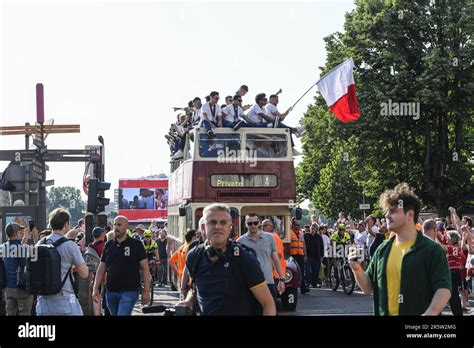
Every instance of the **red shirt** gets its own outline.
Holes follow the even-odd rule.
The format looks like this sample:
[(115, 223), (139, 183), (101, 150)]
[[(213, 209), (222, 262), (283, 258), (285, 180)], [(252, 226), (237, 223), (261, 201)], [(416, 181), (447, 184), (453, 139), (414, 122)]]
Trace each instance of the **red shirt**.
[(448, 261), (449, 267), (451, 269), (455, 269), (457, 270), (463, 268), (462, 263), (462, 250), (460, 246), (458, 245), (454, 245), (452, 246), (448, 246), (447, 249), (446, 253)]
[(92, 243), (92, 246), (97, 253), (99, 257), (101, 257), (105, 246), (105, 242), (101, 240), (100, 240)]

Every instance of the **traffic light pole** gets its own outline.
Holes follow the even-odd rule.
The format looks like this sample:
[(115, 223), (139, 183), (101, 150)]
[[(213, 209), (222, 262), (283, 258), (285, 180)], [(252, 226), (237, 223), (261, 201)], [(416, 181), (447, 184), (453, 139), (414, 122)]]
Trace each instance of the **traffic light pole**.
[[(38, 154), (38, 158), (42, 171), (41, 175), (41, 179), (38, 183), (38, 202), (37, 225), (41, 228), (46, 228), (47, 224), (46, 217), (46, 185), (43, 184), (46, 182), (46, 167), (45, 163), (41, 149)], [(45, 145), (44, 142), (44, 92), (42, 84), (36, 84), (37, 122), (40, 126), (40, 132), (36, 135), (39, 136), (39, 143), (43, 149)]]

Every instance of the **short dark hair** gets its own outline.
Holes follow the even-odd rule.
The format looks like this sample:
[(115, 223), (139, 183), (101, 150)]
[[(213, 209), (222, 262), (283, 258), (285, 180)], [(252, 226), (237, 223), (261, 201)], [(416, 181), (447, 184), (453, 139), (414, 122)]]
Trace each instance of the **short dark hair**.
[(210, 100), (210, 96), (206, 96), (205, 98), (206, 102), (209, 102)]
[(269, 99), (276, 98), (278, 98), (278, 95), (274, 94), (273, 94), (269, 96)]
[(196, 235), (196, 231), (192, 229), (192, 230), (187, 231), (185, 235), (185, 239), (187, 243), (191, 242), (191, 241)]
[(238, 94), (234, 95), (233, 100), (239, 99), (243, 98), (239, 95)]
[(472, 228), (473, 224), (472, 226), (472, 220), (471, 218), (467, 216), (463, 216), (463, 220), (464, 218), (467, 222), (467, 224), (470, 225), (468, 226)]
[(201, 98), (197, 97), (196, 96), (193, 100), (193, 102), (195, 102), (199, 100), (200, 102), (201, 100)]
[(213, 91), (210, 93), (210, 97), (213, 97), (219, 95), (219, 92), (215, 91)]
[(104, 228), (100, 227), (95, 227), (92, 232), (93, 238), (97, 239), (98, 238), (105, 232)]
[(231, 99), (232, 99), (234, 98), (230, 95), (229, 95), (225, 97), (226, 100), (230, 98)]
[(421, 207), (421, 202), (418, 196), (412, 190), (407, 183), (400, 183), (393, 189), (387, 190), (380, 196), (379, 203), (382, 208), (387, 211), (393, 208), (398, 208), (401, 203), (405, 214), (410, 210), (414, 210), (414, 223), (417, 224)]
[(49, 215), (49, 221), (50, 225), (53, 230), (61, 230), (64, 228), (65, 224), (69, 222), (70, 220), (70, 216), (69, 212), (65, 209), (63, 208), (55, 208)]
[(193, 101), (189, 101), (188, 103), (188, 107), (193, 107)]
[(376, 223), (376, 218), (374, 216), (370, 215), (366, 218), (366, 222), (368, 219), (371, 219), (374, 224)]
[(261, 100), (267, 99), (266, 98), (266, 94), (264, 93), (260, 93), (256, 95), (255, 100), (257, 103)]
[(252, 213), (247, 214), (246, 217), (246, 218), (249, 217), (257, 217), (260, 222), (260, 216), (257, 214), (252, 212)]
[(247, 93), (249, 89), (247, 85), (242, 85), (239, 89), (245, 90)]

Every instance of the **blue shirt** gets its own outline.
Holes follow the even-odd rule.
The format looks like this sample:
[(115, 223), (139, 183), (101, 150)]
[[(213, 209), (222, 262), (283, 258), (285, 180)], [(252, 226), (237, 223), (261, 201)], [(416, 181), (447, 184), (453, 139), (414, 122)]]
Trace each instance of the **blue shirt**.
[[(26, 258), (10, 257), (4, 257), (4, 263), (7, 285), (6, 283), (7, 288), (17, 288), (17, 271), (19, 267), (25, 267), (26, 263)], [(5, 249), (12, 247), (16, 248), (21, 245), (21, 240), (10, 240), (4, 244)], [(6, 255), (6, 249), (5, 252)]]
[[(257, 286), (266, 284), (264, 276), (257, 259), (254, 254), (241, 248), (239, 250), (239, 256), (233, 256), (233, 245), (229, 242), (225, 254), (225, 258), (214, 263), (210, 261), (205, 253), (201, 257), (197, 265), (193, 279), (197, 289), (197, 298), (202, 315), (249, 315), (252, 313), (249, 301), (251, 294), (249, 289)], [(197, 256), (197, 246), (188, 252), (186, 263), (188, 269), (192, 270), (194, 264)]]

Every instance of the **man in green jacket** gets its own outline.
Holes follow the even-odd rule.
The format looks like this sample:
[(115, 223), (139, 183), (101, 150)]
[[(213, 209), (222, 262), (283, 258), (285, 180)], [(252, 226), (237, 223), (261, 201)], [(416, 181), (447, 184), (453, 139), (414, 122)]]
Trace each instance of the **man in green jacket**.
[(386, 212), (386, 218), (389, 230), (395, 232), (394, 236), (381, 244), (374, 254), (365, 273), (357, 260), (357, 250), (348, 256), (350, 265), (355, 275), (358, 284), (365, 294), (373, 294), (374, 308), (374, 315), (439, 315), (451, 297), (451, 284), (449, 268), (444, 250), (434, 241), (423, 235), (421, 231), (416, 230), (415, 224), (418, 220), (421, 204), (419, 199), (406, 183), (398, 184), (393, 190), (388, 190), (380, 196), (380, 205)]

